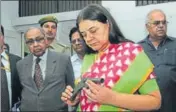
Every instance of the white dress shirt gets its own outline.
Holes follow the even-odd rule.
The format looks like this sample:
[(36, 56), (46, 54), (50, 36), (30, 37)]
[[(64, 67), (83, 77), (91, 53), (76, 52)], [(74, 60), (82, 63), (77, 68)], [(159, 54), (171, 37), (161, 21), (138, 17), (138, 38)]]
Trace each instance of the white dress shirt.
[(78, 79), (81, 75), (81, 69), (82, 63), (82, 59), (79, 58), (77, 54), (74, 54), (71, 58), (71, 60), (74, 72), (75, 79)]
[[(41, 59), (39, 63), (42, 73), (43, 80), (45, 80), (46, 72), (47, 58), (48, 53), (48, 49), (46, 49), (45, 53), (41, 56), (39, 58)], [(34, 78), (34, 73), (35, 69), (36, 59), (38, 57), (35, 56), (33, 56), (33, 63), (32, 68), (33, 66), (32, 73), (32, 78)]]

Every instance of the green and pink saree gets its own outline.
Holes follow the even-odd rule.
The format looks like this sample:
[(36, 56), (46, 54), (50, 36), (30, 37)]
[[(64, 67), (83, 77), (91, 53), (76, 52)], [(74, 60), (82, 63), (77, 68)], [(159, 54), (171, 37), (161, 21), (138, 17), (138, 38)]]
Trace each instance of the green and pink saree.
[[(97, 78), (105, 78), (104, 85), (105, 86), (113, 90), (118, 92), (125, 93), (133, 94), (137, 92), (141, 94), (147, 94), (154, 91), (158, 90), (158, 87), (156, 83), (154, 74), (152, 73), (153, 71), (153, 65), (149, 59), (144, 52), (141, 46), (137, 44), (135, 44), (128, 42), (124, 42), (126, 43), (116, 44), (111, 44), (109, 47), (99, 59), (95, 60), (96, 54), (85, 55), (82, 68), (82, 73), (83, 73), (82, 77)], [(81, 92), (80, 100), (80, 104), (78, 110), (81, 111), (121, 111), (126, 110), (119, 107), (114, 106), (110, 105), (103, 105), (96, 102), (90, 101), (85, 94), (84, 90), (83, 89)]]

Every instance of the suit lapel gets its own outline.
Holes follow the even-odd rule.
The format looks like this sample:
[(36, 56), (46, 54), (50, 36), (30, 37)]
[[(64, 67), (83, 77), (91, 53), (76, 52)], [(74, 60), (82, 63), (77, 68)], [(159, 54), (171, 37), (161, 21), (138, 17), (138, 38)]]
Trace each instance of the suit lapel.
[(50, 78), (54, 76), (54, 72), (56, 65), (56, 57), (52, 51), (48, 50), (47, 59), (46, 65), (46, 69), (45, 72), (46, 70), (45, 75), (45, 79), (43, 83), (43, 86), (40, 91), (42, 91), (44, 87), (45, 88), (47, 86), (48, 82), (50, 79)]
[(14, 64), (15, 62), (14, 63), (15, 59), (14, 61), (13, 56), (11, 56), (11, 55), (7, 53), (7, 54), (9, 58), (10, 69), (11, 71), (10, 70), (11, 76), (11, 85), (13, 85), (13, 82), (14, 74), (11, 73), (14, 73), (14, 66), (15, 68)]
[(33, 55), (31, 55), (33, 54), (29, 55), (27, 59), (25, 65), (25, 67), (26, 71), (25, 69), (26, 73), (26, 77), (29, 77), (29, 81), (31, 81), (28, 83), (31, 83), (35, 90), (38, 91), (37, 87), (32, 76), (32, 69), (33, 65), (32, 67), (33, 63)]
[(6, 53), (8, 57), (10, 66), (10, 70), (11, 78), (11, 84), (12, 86), (14, 82), (13, 78), (14, 80), (14, 75), (17, 75), (13, 73), (15, 73), (14, 69), (15, 71), (16, 67), (15, 69), (16, 66), (15, 63), (16, 65), (16, 61), (14, 57), (12, 57), (14, 56), (8, 53)]

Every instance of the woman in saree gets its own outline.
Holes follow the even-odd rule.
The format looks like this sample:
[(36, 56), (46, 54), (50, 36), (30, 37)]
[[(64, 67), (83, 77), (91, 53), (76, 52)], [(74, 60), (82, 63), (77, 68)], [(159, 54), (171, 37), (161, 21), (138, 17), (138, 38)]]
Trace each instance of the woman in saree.
[(157, 84), (155, 79), (155, 75), (153, 71), (154, 66), (144, 52), (143, 48), (139, 45), (135, 44), (124, 37), (115, 21), (109, 12), (105, 8), (100, 5), (93, 4), (86, 7), (79, 13), (76, 23), (83, 38), (87, 45), (86, 54), (83, 61), (82, 70), (82, 78), (104, 78), (104, 84), (97, 84), (88, 79), (86, 82), (88, 88), (83, 88), (74, 101), (70, 100), (73, 90), (72, 86), (68, 86), (63, 93), (61, 99), (66, 103), (73, 106), (79, 103), (78, 111), (124, 111), (128, 110), (135, 111), (145, 111), (156, 110), (160, 108), (161, 98), (160, 92)]

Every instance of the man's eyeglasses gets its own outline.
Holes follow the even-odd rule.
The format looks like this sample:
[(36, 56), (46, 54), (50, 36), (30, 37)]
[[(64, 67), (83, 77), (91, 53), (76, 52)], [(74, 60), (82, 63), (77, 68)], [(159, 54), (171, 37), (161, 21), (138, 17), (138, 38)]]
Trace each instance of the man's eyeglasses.
[(161, 25), (159, 24), (166, 25), (168, 23), (165, 19), (164, 21), (158, 21), (148, 22), (156, 26)]
[(81, 43), (83, 42), (83, 39), (79, 38), (77, 39), (71, 40), (72, 45), (73, 44), (76, 44), (76, 42)]
[(40, 43), (44, 41), (44, 37), (37, 37), (33, 39), (26, 40), (26, 44), (29, 45), (33, 45), (35, 42)]

